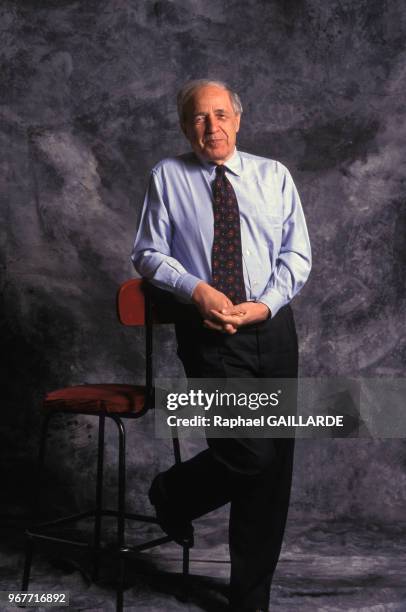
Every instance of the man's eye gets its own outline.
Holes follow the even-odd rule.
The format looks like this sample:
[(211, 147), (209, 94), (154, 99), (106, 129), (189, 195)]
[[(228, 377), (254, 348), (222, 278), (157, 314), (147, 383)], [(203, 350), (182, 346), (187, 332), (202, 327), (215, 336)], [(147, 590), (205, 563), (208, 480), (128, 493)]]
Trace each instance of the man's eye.
[(198, 116), (196, 116), (195, 119), (195, 123), (200, 123), (204, 121), (204, 116), (202, 115)]

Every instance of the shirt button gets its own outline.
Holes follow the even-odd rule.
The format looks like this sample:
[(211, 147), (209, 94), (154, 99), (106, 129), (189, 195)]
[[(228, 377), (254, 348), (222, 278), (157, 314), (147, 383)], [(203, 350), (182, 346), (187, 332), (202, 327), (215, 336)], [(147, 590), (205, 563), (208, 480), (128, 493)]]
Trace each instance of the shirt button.
[(249, 256), (250, 254), (250, 250), (247, 249), (246, 251), (246, 255)]
[(253, 285), (256, 286), (259, 284), (256, 280), (254, 283), (253, 281)]

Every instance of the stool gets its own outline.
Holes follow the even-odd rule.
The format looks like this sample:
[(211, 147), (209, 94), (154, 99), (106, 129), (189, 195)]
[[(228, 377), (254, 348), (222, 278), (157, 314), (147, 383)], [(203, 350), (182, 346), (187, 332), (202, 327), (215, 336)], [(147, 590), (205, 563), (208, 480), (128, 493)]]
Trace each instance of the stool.
[[(148, 523), (157, 523), (157, 519), (152, 516), (126, 512), (125, 505), (126, 473), (126, 459), (125, 454), (126, 434), (123, 419), (138, 419), (154, 406), (153, 367), (153, 344), (152, 329), (154, 323), (171, 322), (168, 318), (160, 317), (150, 298), (144, 282), (140, 279), (132, 279), (121, 286), (117, 295), (117, 309), (120, 322), (127, 326), (144, 326), (146, 350), (145, 385), (103, 384), (72, 386), (48, 393), (43, 401), (44, 417), (40, 441), (38, 467), (38, 484), (40, 484), (45, 458), (47, 434), (51, 418), (58, 414), (90, 415), (98, 418), (98, 438), (96, 496), (94, 509), (37, 524), (25, 531), (26, 540), (24, 570), (22, 584), (22, 591), (28, 591), (33, 553), (34, 542), (52, 542), (57, 544), (75, 546), (91, 550), (93, 558), (93, 581), (98, 579), (101, 552), (101, 517), (108, 516), (117, 518), (117, 540), (115, 548), (118, 564), (116, 599), (116, 612), (121, 612), (123, 608), (123, 594), (126, 557), (131, 553), (140, 552), (173, 540), (167, 535), (130, 547), (125, 544), (125, 520), (129, 519)], [(118, 454), (118, 501), (116, 510), (103, 508), (103, 476), (105, 419), (110, 418), (117, 426), (119, 443)], [(54, 536), (46, 533), (47, 528), (65, 525), (88, 517), (94, 517), (93, 544)], [(183, 555), (182, 572), (186, 580), (189, 573), (189, 550), (192, 544), (189, 538), (182, 542)], [(181, 463), (180, 447), (178, 437), (173, 437), (174, 458), (176, 463)]]

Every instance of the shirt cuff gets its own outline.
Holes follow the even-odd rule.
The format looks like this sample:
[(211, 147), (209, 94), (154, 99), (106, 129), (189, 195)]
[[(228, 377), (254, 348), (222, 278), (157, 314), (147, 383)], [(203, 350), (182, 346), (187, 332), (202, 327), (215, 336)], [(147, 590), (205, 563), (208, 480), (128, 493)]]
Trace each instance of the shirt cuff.
[(272, 318), (275, 316), (281, 307), (288, 303), (288, 300), (275, 289), (271, 289), (263, 294), (263, 295), (256, 299), (256, 302), (260, 302), (266, 305), (270, 309), (271, 317)]
[(192, 295), (198, 283), (203, 280), (189, 273), (186, 273), (181, 276), (176, 284), (174, 292), (179, 298), (188, 303), (192, 303)]

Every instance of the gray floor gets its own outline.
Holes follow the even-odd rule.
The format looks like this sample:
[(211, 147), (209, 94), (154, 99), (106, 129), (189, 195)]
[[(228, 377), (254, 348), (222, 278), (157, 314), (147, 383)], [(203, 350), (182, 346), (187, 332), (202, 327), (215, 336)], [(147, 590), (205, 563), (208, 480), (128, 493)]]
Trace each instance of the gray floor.
[[(297, 524), (295, 520), (289, 520), (285, 542), (271, 594), (271, 610), (291, 612), (336, 611), (361, 612), (406, 611), (406, 524), (383, 528), (377, 525), (361, 525), (339, 522)], [(154, 549), (154, 553), (146, 553), (128, 564), (127, 588), (125, 594), (125, 609), (148, 612), (197, 611), (225, 612), (229, 568), (223, 516), (212, 515), (196, 522), (196, 544), (191, 555), (191, 591), (188, 601), (182, 601), (182, 584), (179, 574), (181, 566), (180, 547), (170, 544)], [(43, 591), (70, 591), (70, 610), (114, 611), (114, 561), (107, 555), (100, 582), (96, 585), (91, 583), (89, 577), (90, 565), (85, 557), (63, 551), (48, 550), (35, 555), (32, 570), (31, 589)], [(21, 531), (4, 529), (0, 557), (0, 590), (19, 589), (23, 559)], [(133, 528), (129, 530), (132, 541), (143, 537), (143, 533)]]

